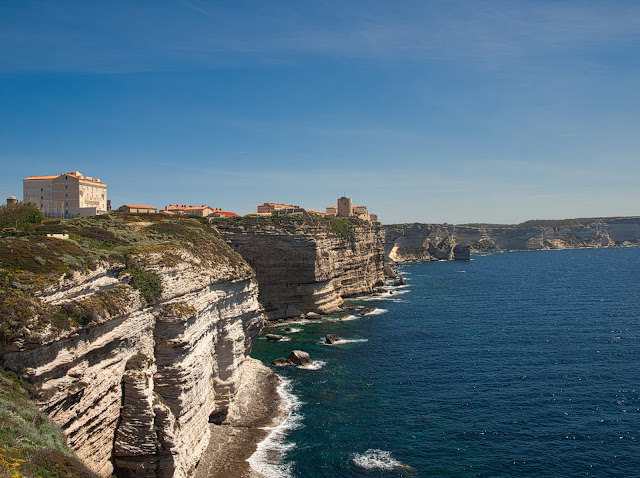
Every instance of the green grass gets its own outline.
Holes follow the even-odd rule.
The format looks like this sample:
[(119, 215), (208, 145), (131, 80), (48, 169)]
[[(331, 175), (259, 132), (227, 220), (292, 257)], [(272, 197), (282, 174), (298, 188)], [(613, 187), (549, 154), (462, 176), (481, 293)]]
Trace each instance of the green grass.
[(0, 476), (17, 477), (21, 476), (60, 477), (96, 477), (78, 460), (67, 446), (62, 432), (46, 415), (40, 412), (17, 376), (12, 372), (0, 368)]
[[(216, 229), (204, 218), (173, 217), (159, 214), (148, 215), (107, 214), (98, 216), (68, 220), (51, 220), (34, 226), (32, 233), (16, 236), (14, 229), (0, 231), (0, 345), (26, 338), (39, 340), (46, 329), (48, 340), (60, 333), (104, 321), (119, 314), (130, 297), (126, 289), (130, 287), (136, 289), (148, 304), (154, 303), (162, 295), (162, 283), (156, 269), (176, 267), (184, 260), (184, 250), (196, 257), (192, 267), (223, 267), (232, 269), (232, 277), (247, 278), (253, 274), (246, 262), (221, 239)], [(73, 302), (58, 306), (45, 305), (36, 296), (36, 292), (58, 283), (60, 279), (77, 271), (93, 271), (101, 263), (119, 267), (131, 276), (129, 286), (115, 289), (106, 295), (100, 293), (82, 302)], [(69, 240), (47, 237), (46, 234), (69, 234)]]
[(12, 228), (20, 231), (29, 230), (31, 229), (31, 225), (40, 223), (43, 219), (43, 215), (35, 204), (31, 203), (20, 202), (15, 204), (1, 205), (0, 208), (0, 228)]
[(268, 227), (272, 227), (282, 232), (292, 234), (299, 232), (300, 228), (306, 226), (326, 230), (346, 239), (348, 239), (352, 236), (355, 229), (365, 227), (372, 227), (371, 223), (355, 217), (345, 218), (315, 214), (290, 214), (288, 215), (274, 215), (254, 216), (216, 218), (211, 220), (213, 225), (222, 229), (232, 227), (241, 227), (248, 230), (259, 230)]

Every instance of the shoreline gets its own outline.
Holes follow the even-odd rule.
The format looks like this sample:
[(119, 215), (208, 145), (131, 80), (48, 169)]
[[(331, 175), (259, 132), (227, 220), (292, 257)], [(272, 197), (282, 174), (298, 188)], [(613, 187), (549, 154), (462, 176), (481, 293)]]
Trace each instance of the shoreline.
[(258, 445), (268, 437), (272, 431), (266, 427), (275, 427), (287, 418), (283, 407), (284, 401), (278, 390), (282, 382), (272, 369), (264, 365), (258, 360), (248, 357), (244, 361), (241, 382), (237, 392), (229, 407), (228, 415), (222, 425), (210, 424), (211, 435), (209, 443), (195, 471), (194, 478), (264, 478), (261, 474), (254, 470), (247, 460), (257, 451)]

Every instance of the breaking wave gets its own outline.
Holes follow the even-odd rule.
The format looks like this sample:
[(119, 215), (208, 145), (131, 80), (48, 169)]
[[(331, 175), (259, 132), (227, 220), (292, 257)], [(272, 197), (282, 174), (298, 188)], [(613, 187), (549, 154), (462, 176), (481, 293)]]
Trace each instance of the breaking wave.
[(378, 449), (369, 449), (362, 454), (354, 454), (352, 460), (355, 465), (366, 470), (373, 471), (406, 471), (410, 472), (415, 470), (408, 465), (391, 457), (391, 452)]
[(283, 463), (287, 453), (295, 447), (297, 443), (285, 441), (290, 431), (302, 427), (303, 415), (299, 411), (303, 403), (292, 392), (292, 383), (290, 379), (280, 376), (281, 384), (277, 389), (282, 401), (281, 409), (285, 417), (279, 424), (273, 427), (263, 428), (270, 431), (267, 437), (258, 444), (256, 450), (247, 460), (251, 468), (266, 478), (293, 478), (292, 469), (293, 463)]

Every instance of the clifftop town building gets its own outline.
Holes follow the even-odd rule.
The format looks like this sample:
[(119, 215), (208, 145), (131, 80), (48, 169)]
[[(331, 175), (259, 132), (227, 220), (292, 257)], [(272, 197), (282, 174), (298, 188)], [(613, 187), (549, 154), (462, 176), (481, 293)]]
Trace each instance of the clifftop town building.
[(31, 176), (23, 179), (23, 201), (36, 204), (44, 216), (54, 218), (67, 218), (91, 216), (107, 212), (107, 185), (99, 179), (85, 176), (78, 171), (69, 171), (58, 175), (42, 176)]
[(262, 214), (285, 213), (299, 212), (303, 210), (297, 205), (290, 205), (268, 202), (266, 202), (261, 205), (257, 206), (257, 214), (261, 215)]
[(301, 208), (301, 206), (267, 202), (257, 206), (257, 215), (284, 214), (293, 214), (308, 213), (342, 217), (357, 217), (364, 220), (372, 222), (378, 222), (378, 216), (374, 214), (369, 213), (366, 206), (362, 205), (352, 206), (352, 198), (342, 197), (337, 200), (337, 206), (327, 206), (325, 212), (314, 210)]
[(203, 217), (239, 217), (238, 214), (232, 212), (224, 211), (218, 208), (212, 208), (206, 205), (197, 206), (181, 205), (169, 205), (159, 211), (162, 213), (172, 215), (191, 215)]
[(132, 214), (155, 214), (158, 212), (156, 207), (145, 205), (134, 205), (126, 204), (117, 209), (122, 212), (126, 212)]
[(337, 206), (326, 206), (326, 214), (339, 217), (357, 217), (361, 219), (373, 222), (378, 222), (378, 216), (374, 214), (370, 214), (366, 206), (360, 205), (352, 206), (352, 198), (342, 197), (337, 200)]

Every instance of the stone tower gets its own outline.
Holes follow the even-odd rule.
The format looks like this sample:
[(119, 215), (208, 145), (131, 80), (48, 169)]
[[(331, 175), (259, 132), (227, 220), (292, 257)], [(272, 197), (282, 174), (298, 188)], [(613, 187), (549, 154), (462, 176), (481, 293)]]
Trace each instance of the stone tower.
[(337, 200), (337, 217), (352, 217), (352, 198), (342, 197)]
[(7, 205), (14, 204), (18, 203), (19, 201), (15, 196), (11, 196), (6, 200), (7, 204)]

